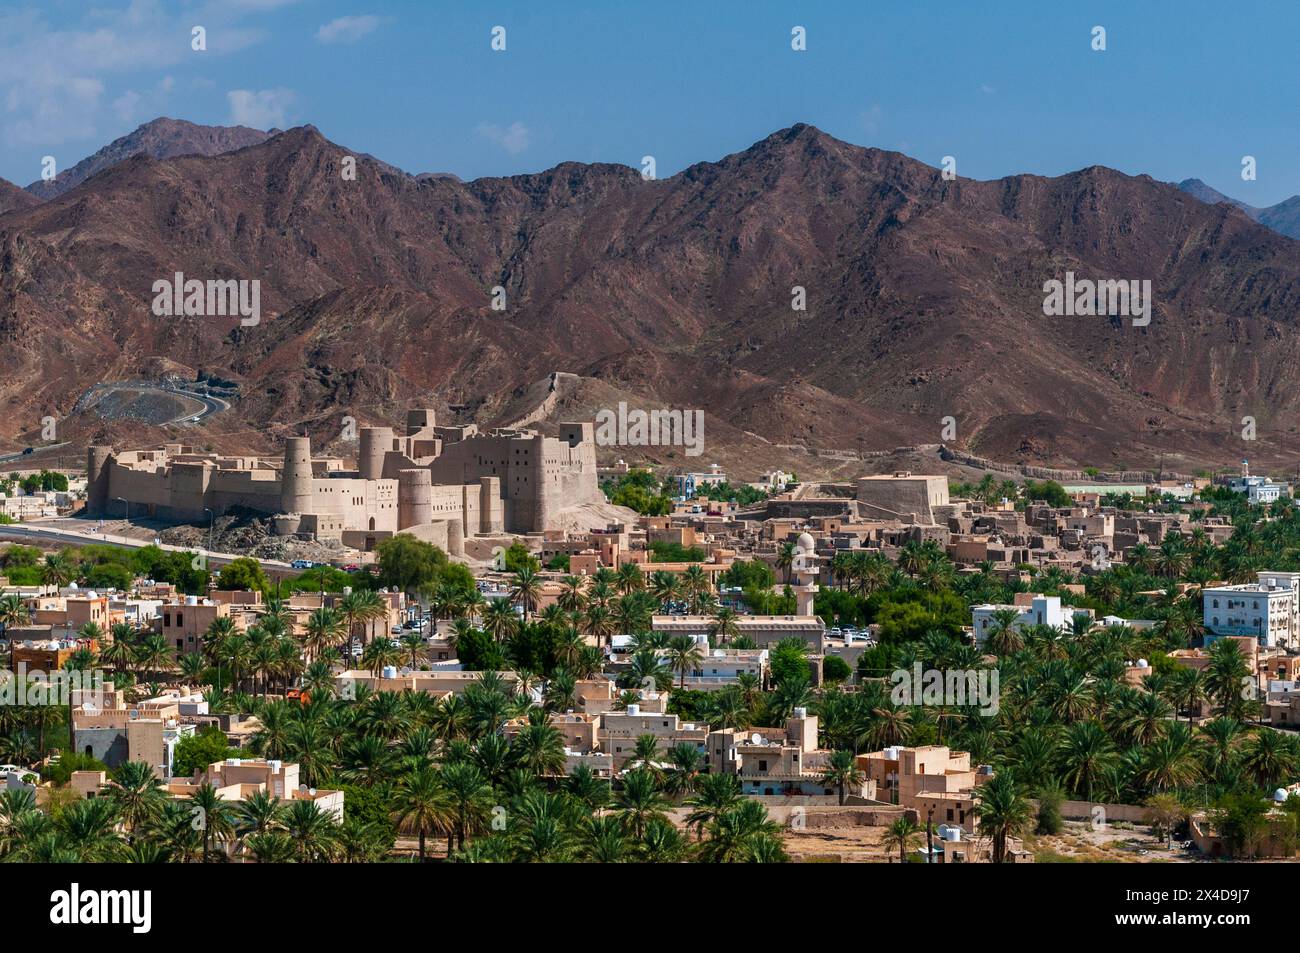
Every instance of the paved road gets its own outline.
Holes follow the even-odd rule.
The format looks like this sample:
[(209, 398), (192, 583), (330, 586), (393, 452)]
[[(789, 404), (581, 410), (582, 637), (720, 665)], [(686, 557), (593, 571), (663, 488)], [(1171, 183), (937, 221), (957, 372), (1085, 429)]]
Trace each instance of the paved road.
[(33, 460), (38, 456), (50, 450), (69, 445), (67, 440), (57, 443), (41, 445), (34, 447), (32, 454), (25, 454), (21, 452), (10, 454), (0, 455), (0, 464), (25, 460)]
[[(91, 543), (117, 545), (127, 548), (142, 548), (153, 544), (152, 540), (145, 540), (103, 533), (75, 531), (43, 525), (37, 521), (16, 524), (0, 525), (0, 538), (51, 543), (65, 543), (73, 545)], [(289, 563), (273, 560), (258, 559), (269, 576), (296, 575), (301, 571), (292, 569)], [(208, 553), (209, 563), (214, 566), (222, 566), (242, 557), (238, 554), (219, 553)], [(162, 543), (159, 548), (172, 552), (195, 552), (194, 548)]]

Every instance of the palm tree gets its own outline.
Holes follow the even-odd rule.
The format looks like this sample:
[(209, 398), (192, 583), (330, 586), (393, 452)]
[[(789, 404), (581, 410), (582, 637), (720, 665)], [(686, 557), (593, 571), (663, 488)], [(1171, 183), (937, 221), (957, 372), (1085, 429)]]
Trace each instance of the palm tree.
[(709, 629), (709, 637), (716, 643), (725, 644), (739, 635), (738, 617), (736, 611), (729, 607), (721, 606), (714, 611), (713, 621)]
[(775, 562), (778, 569), (784, 570), (784, 581), (789, 584), (791, 571), (796, 554), (796, 546), (794, 542), (788, 541), (781, 544), (778, 548)]
[(688, 672), (695, 670), (700, 666), (703, 660), (703, 654), (698, 643), (688, 635), (682, 634), (671, 637), (667, 647), (668, 666), (680, 675), (679, 689), (685, 690), (685, 678)]
[(619, 591), (625, 595), (642, 590), (645, 586), (645, 579), (640, 567), (637, 563), (630, 562), (622, 564), (617, 571), (616, 585)]
[(450, 796), (440, 783), (438, 774), (433, 768), (424, 767), (410, 773), (398, 785), (396, 801), (396, 821), (401, 830), (417, 833), (419, 841), (419, 857), (422, 862), (426, 859), (426, 837), (434, 832), (448, 833), (454, 830), (454, 815)]
[(542, 709), (531, 709), (529, 715), (529, 723), (521, 728), (511, 743), (511, 752), (517, 764), (537, 776), (550, 775), (562, 775), (565, 763), (564, 738), (560, 731), (550, 723), (548, 716)]
[(585, 605), (584, 589), (585, 583), (581, 576), (567, 575), (560, 580), (562, 588), (557, 600), (557, 604), (563, 611), (571, 616), (575, 616), (581, 613)]
[(649, 585), (649, 591), (662, 608), (675, 597), (678, 591), (678, 579), (675, 574), (662, 570), (657, 570), (650, 574)]
[(700, 860), (713, 863), (785, 862), (788, 858), (780, 844), (780, 826), (770, 820), (766, 807), (754, 800), (746, 799), (732, 809), (723, 813), (711, 826), (709, 839), (700, 847)]
[(1019, 626), (1019, 611), (1011, 608), (994, 610), (991, 616), (992, 624), (988, 633), (986, 643), (987, 648), (995, 654), (1001, 656), (1013, 654), (1024, 647), (1024, 639)]
[(992, 863), (1003, 863), (1007, 855), (1009, 838), (1020, 834), (1028, 827), (1033, 816), (1033, 808), (1010, 774), (1001, 773), (977, 788), (978, 798), (973, 812), (978, 819), (981, 833), (992, 838)]
[(0, 594), (0, 640), (8, 639), (6, 635), (9, 626), (23, 625), (29, 619), (29, 611), (27, 605), (19, 595), (15, 593)]
[(888, 851), (897, 849), (899, 853), (899, 863), (907, 863), (907, 852), (919, 841), (920, 829), (916, 822), (903, 815), (891, 823), (887, 828), (881, 845)]
[(860, 785), (864, 776), (858, 767), (854, 752), (847, 750), (837, 750), (832, 753), (820, 778), (820, 783), (837, 787), (839, 804), (844, 805), (848, 788)]
[(283, 815), (284, 828), (294, 843), (294, 853), (298, 862), (315, 863), (329, 860), (336, 849), (338, 833), (338, 825), (332, 814), (325, 811), (313, 800), (294, 800)]
[(608, 641), (615, 632), (616, 624), (607, 606), (596, 602), (591, 602), (586, 610), (585, 628), (587, 633), (595, 638), (598, 644)]
[(41, 578), (43, 583), (61, 588), (69, 584), (76, 576), (75, 569), (66, 551), (47, 554), (41, 569)]
[(1255, 783), (1264, 789), (1272, 789), (1284, 779), (1289, 779), (1295, 775), (1297, 768), (1297, 752), (1294, 738), (1266, 728), (1252, 733), (1242, 746), (1241, 751), (1240, 766)]
[(682, 595), (688, 600), (691, 611), (695, 613), (700, 612), (707, 599), (712, 595), (710, 580), (699, 564), (692, 564), (682, 573), (681, 586)]
[(492, 808), (492, 789), (476, 766), (466, 762), (445, 764), (441, 770), (441, 782), (448, 795), (457, 850), (463, 848), (467, 836), (476, 833), (485, 826), (487, 817)]
[(370, 623), (388, 616), (388, 606), (374, 590), (355, 589), (340, 600), (337, 605), (337, 610), (346, 627), (347, 656), (351, 658), (351, 642), (356, 638), (358, 627), (368, 627)]
[(1205, 671), (1205, 686), (1207, 694), (1217, 702), (1222, 713), (1234, 717), (1239, 717), (1244, 707), (1243, 687), (1250, 688), (1252, 683), (1249, 667), (1236, 642), (1230, 639), (1222, 638), (1212, 642), (1207, 650), (1208, 662)]
[(702, 754), (694, 744), (680, 743), (670, 748), (666, 756), (674, 769), (668, 774), (666, 786), (669, 793), (679, 796), (693, 792), (703, 769), (704, 760)]
[(483, 629), (492, 635), (497, 642), (502, 642), (515, 633), (519, 626), (519, 619), (514, 610), (512, 603), (504, 599), (494, 599), (489, 602), (483, 616)]
[(617, 813), (630, 835), (639, 840), (644, 834), (647, 826), (652, 820), (665, 818), (664, 811), (669, 807), (669, 803), (660, 791), (657, 781), (652, 772), (642, 769), (627, 771), (623, 776), (621, 787), (615, 794), (614, 803)]
[(142, 674), (146, 673), (156, 675), (165, 669), (170, 667), (173, 662), (173, 655), (164, 637), (160, 634), (153, 633), (143, 636), (137, 647), (136, 662), (139, 666)]
[(332, 608), (322, 607), (314, 610), (309, 614), (304, 627), (304, 645), (308, 658), (318, 657), (322, 651), (348, 635), (348, 625), (339, 612)]
[(732, 774), (704, 774), (699, 779), (695, 796), (687, 800), (686, 805), (692, 809), (685, 820), (686, 827), (695, 827), (697, 838), (702, 838), (705, 827), (739, 804), (743, 798), (741, 783), (738, 777)]
[(521, 605), (524, 611), (524, 620), (527, 621), (531, 612), (535, 610), (541, 596), (542, 580), (540, 574), (530, 567), (526, 566), (514, 573), (510, 591), (510, 599), (512, 603)]
[(142, 761), (127, 761), (116, 769), (106, 791), (107, 796), (115, 803), (130, 842), (134, 841), (137, 829), (148, 825), (159, 817), (166, 795), (163, 786), (150, 765)]
[(418, 654), (425, 649), (425, 642), (423, 636), (418, 631), (408, 632), (399, 639), (404, 648), (410, 652), (410, 667), (414, 670), (418, 663)]
[(265, 790), (256, 790), (236, 804), (234, 811), (234, 821), (238, 834), (245, 839), (245, 845), (249, 836), (263, 834), (282, 829), (284, 807), (275, 795)]
[(205, 780), (190, 797), (191, 810), (202, 834), (202, 861), (207, 862), (213, 846), (217, 841), (227, 839), (235, 835), (228, 804), (222, 799), (214, 786)]

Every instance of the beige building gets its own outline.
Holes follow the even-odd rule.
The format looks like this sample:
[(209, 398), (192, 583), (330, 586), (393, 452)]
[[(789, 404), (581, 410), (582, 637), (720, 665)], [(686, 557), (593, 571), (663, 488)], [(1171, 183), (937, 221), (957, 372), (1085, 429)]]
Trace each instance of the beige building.
[[(798, 636), (804, 640), (811, 652), (822, 654), (825, 635), (825, 623), (817, 615), (791, 616), (765, 616), (743, 615), (736, 618), (738, 634), (753, 640), (754, 644), (760, 648), (767, 648), (787, 638)], [(652, 619), (652, 632), (664, 632), (673, 635), (707, 635), (714, 622), (712, 616), (698, 615), (654, 615)]]
[(309, 800), (341, 822), (344, 810), (344, 791), (309, 788), (299, 782), (299, 764), (275, 760), (230, 758), (224, 761), (212, 763), (204, 772), (196, 771), (193, 779), (175, 779), (167, 785), (168, 794), (179, 797), (188, 797), (204, 783), (212, 784), (221, 800), (240, 801), (259, 791), (284, 800)]
[(876, 786), (880, 799), (916, 810), (923, 824), (928, 816), (935, 822), (957, 826), (974, 833), (977, 822), (973, 812), (976, 787), (993, 776), (987, 766), (972, 768), (969, 753), (952, 751), (945, 746), (925, 746), (913, 748), (897, 746), (857, 756), (858, 767)]
[[(753, 796), (828, 796), (838, 794), (836, 787), (826, 785), (820, 780), (829, 752), (818, 748), (818, 718), (797, 707), (784, 728), (758, 728), (742, 731), (729, 728), (710, 731), (706, 743), (706, 762), (711, 772), (734, 774), (740, 780), (743, 793)], [(846, 794), (874, 799), (874, 783), (868, 778)]]
[(948, 478), (940, 475), (914, 475), (909, 472), (901, 472), (890, 475), (874, 475), (858, 479), (856, 485), (856, 498), (865, 516), (880, 519), (898, 519), (911, 524), (932, 525), (936, 523), (936, 509), (949, 506)]
[(195, 725), (181, 722), (182, 708), (190, 704), (177, 696), (163, 696), (132, 704), (126, 702), (124, 693), (108, 683), (100, 693), (73, 692), (72, 719), (74, 749), (101, 761), (111, 769), (129, 761), (143, 761), (151, 766), (158, 777), (165, 780), (171, 777), (176, 747), (182, 738), (195, 734)]

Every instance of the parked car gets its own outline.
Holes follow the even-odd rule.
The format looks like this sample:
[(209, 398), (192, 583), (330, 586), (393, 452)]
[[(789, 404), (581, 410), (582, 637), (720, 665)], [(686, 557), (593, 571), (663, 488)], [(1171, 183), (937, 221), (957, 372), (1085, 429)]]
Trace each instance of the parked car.
[(299, 559), (291, 561), (291, 568), (298, 570), (304, 570), (313, 568), (313, 562), (309, 560)]

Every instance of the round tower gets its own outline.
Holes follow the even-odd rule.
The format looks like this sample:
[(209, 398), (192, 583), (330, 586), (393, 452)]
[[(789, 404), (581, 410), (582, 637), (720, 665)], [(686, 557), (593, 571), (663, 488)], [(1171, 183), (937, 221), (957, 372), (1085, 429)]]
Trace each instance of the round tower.
[(360, 478), (368, 480), (377, 480), (382, 478), (386, 452), (393, 446), (393, 430), (389, 427), (362, 427), (360, 431), (360, 445), (358, 463)]
[(286, 442), (284, 454), (284, 463), (281, 478), (281, 510), (287, 513), (313, 513), (313, 490), (310, 439), (306, 437), (291, 437)]
[(398, 530), (430, 523), (433, 517), (431, 472), (424, 468), (400, 470), (398, 476)]
[(90, 445), (87, 452), (87, 511), (92, 514), (104, 514), (107, 510), (110, 497), (110, 473), (109, 466), (113, 452), (111, 446), (99, 445)]
[(453, 519), (448, 522), (448, 554), (453, 557), (463, 558), (465, 555), (464, 532), (461, 520)]

